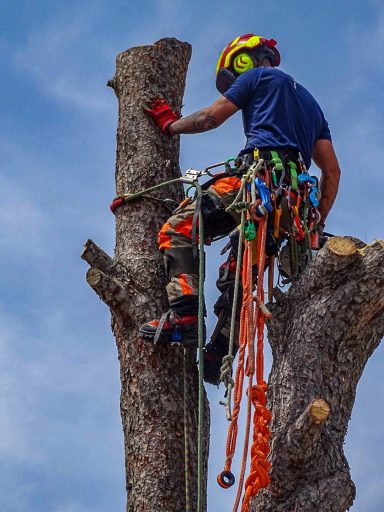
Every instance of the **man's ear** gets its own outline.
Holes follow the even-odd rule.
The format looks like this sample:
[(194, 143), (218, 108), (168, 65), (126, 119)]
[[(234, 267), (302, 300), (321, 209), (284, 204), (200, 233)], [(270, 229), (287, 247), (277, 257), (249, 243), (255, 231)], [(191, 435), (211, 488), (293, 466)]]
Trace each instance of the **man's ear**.
[(216, 87), (218, 91), (222, 94), (224, 94), (230, 87), (234, 82), (236, 80), (236, 76), (230, 71), (227, 69), (223, 68), (219, 70), (219, 71), (216, 78)]

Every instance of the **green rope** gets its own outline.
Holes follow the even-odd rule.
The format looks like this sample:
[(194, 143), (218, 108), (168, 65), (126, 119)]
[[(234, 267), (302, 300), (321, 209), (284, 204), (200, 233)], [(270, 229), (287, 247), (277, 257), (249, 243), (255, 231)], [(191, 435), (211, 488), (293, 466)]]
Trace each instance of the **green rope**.
[[(183, 183), (187, 184), (194, 185), (195, 181), (193, 179), (184, 177), (178, 177), (180, 178), (175, 178), (161, 183), (151, 187), (135, 193), (129, 193), (120, 195), (115, 198), (117, 199), (124, 199), (122, 205), (133, 200), (148, 194), (148, 193), (159, 189), (165, 186), (170, 185), (177, 183)], [(150, 199), (155, 199), (154, 197)]]
[(143, 190), (139, 192), (133, 193), (124, 194), (118, 197), (124, 198), (126, 202), (128, 202), (142, 196), (143, 195), (148, 193), (159, 189), (166, 185), (171, 185), (171, 184), (179, 182), (186, 178), (182, 178), (178, 177), (180, 178), (175, 178)]
[[(198, 309), (198, 355), (199, 359), (198, 370), (199, 375), (198, 390), (198, 463), (197, 486), (197, 512), (203, 512), (203, 491), (204, 469), (205, 456), (203, 444), (204, 440), (204, 385), (203, 381), (204, 365), (204, 356), (203, 352), (204, 344), (204, 292), (205, 270), (204, 232), (203, 217), (200, 208), (199, 215), (199, 285), (198, 294), (199, 298)], [(195, 184), (198, 196), (202, 194), (202, 190), (200, 185), (197, 181)]]
[(184, 346), (183, 371), (183, 377), (184, 391), (183, 395), (184, 401), (184, 456), (185, 478), (185, 496), (186, 512), (191, 512), (190, 487), (190, 483), (189, 466), (190, 462), (189, 457), (190, 457), (188, 440), (189, 436), (188, 427), (189, 426), (187, 408), (187, 372), (186, 368), (187, 362), (187, 350)]

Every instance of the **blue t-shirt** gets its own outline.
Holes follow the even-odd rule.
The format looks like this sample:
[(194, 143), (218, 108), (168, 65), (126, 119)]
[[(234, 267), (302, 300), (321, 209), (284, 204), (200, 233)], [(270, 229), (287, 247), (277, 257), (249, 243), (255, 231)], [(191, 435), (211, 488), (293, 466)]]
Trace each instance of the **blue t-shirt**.
[(307, 167), (309, 169), (314, 144), (317, 139), (326, 139), (331, 140), (330, 130), (319, 105), (310, 93), (290, 76), (279, 69), (268, 67), (260, 67), (247, 71), (240, 75), (224, 95), (230, 101), (242, 110), (244, 130), (247, 140), (245, 149), (258, 148), (292, 148), (300, 151)]

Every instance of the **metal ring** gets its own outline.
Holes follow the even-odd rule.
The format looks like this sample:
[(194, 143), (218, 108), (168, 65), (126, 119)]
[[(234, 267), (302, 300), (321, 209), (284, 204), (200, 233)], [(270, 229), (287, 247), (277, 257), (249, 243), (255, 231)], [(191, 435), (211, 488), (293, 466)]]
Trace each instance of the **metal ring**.
[(229, 471), (222, 471), (217, 477), (217, 481), (220, 486), (225, 489), (227, 489), (233, 486), (235, 482), (235, 476)]

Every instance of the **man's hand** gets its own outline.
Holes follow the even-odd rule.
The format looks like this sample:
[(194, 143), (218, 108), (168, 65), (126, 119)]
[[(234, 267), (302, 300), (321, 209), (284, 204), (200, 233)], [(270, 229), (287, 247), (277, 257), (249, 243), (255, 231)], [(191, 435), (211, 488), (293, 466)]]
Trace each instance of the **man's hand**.
[(170, 135), (169, 128), (172, 123), (180, 118), (179, 114), (173, 111), (165, 99), (161, 98), (153, 98), (147, 103), (147, 107), (143, 108), (146, 113), (153, 118), (156, 124), (164, 134)]

